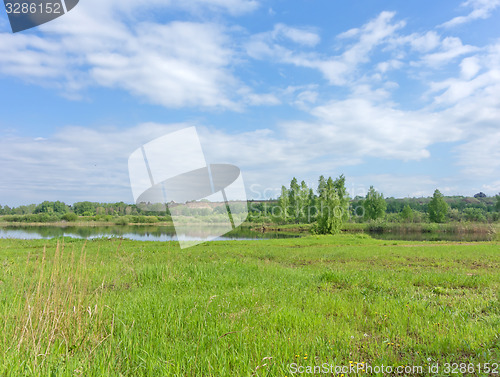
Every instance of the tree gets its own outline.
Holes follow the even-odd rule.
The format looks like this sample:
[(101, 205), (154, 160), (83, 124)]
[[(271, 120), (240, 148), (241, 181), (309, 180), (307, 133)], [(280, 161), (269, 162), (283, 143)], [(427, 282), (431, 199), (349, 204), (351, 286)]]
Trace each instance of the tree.
[(97, 207), (97, 203), (93, 203), (86, 201), (82, 202), (74, 203), (73, 206), (74, 212), (79, 215), (95, 215), (96, 207)]
[(281, 195), (278, 200), (281, 215), (282, 219), (286, 222), (288, 218), (289, 197), (288, 192), (288, 191), (284, 185), (283, 185), (281, 189)]
[(54, 212), (61, 214), (64, 214), (70, 211), (68, 207), (64, 202), (57, 201), (53, 203)]
[(310, 223), (314, 221), (317, 215), (317, 199), (313, 189), (309, 187), (309, 195), (308, 200), (309, 206), (307, 210), (307, 222)]
[(35, 212), (36, 213), (53, 213), (54, 211), (54, 203), (49, 201), (44, 201), (36, 207)]
[(299, 220), (302, 222), (307, 222), (308, 218), (307, 213), (310, 205), (309, 194), (310, 194), (310, 190), (305, 182), (306, 181), (302, 181), (300, 187), (298, 197), (298, 210)]
[(428, 206), (428, 210), (429, 218), (431, 222), (441, 223), (444, 222), (449, 208), (442, 195), (438, 189), (436, 189), (430, 202)]
[(316, 228), (316, 231), (321, 234), (335, 234), (340, 232), (342, 225), (348, 216), (349, 199), (346, 193), (345, 184), (345, 177), (342, 175), (334, 181), (330, 176), (325, 182), (324, 177), (320, 177), (318, 188), (318, 203), (320, 207), (318, 217)]
[(497, 196), (496, 194), (496, 199), (497, 199), (495, 207), (497, 212), (500, 212), (500, 192)]
[(410, 204), (406, 204), (403, 209), (401, 213), (401, 218), (404, 220), (409, 222), (410, 221), (413, 219), (413, 211), (409, 205)]
[(320, 198), (323, 192), (326, 188), (326, 180), (324, 176), (322, 174), (319, 178), (317, 193)]
[(334, 186), (339, 198), (340, 203), (339, 208), (339, 212), (341, 212), (342, 221), (346, 221), (349, 217), (349, 213), (350, 199), (345, 186), (345, 177), (342, 173), (334, 182)]
[(300, 187), (298, 183), (298, 181), (295, 177), (291, 180), (290, 184), (289, 197), (289, 206), (293, 209), (291, 214), (288, 215), (292, 215), (295, 219), (299, 217), (298, 209), (299, 205), (299, 195)]
[(464, 218), (468, 221), (472, 221), (485, 222), (486, 220), (485, 211), (480, 209), (481, 208), (465, 208), (463, 212)]
[(74, 221), (78, 220), (78, 215), (72, 212), (68, 212), (70, 213), (67, 213), (62, 216), (62, 220), (68, 221), (71, 222), (76, 222)]
[(365, 212), (365, 219), (370, 220), (375, 220), (379, 218), (384, 216), (387, 206), (387, 204), (382, 193), (378, 193), (371, 185), (370, 188), (363, 203), (363, 205)]
[(63, 202), (57, 201), (55, 202), (45, 201), (40, 204), (34, 209), (34, 213), (51, 213), (64, 214), (68, 212), (69, 211), (68, 206)]

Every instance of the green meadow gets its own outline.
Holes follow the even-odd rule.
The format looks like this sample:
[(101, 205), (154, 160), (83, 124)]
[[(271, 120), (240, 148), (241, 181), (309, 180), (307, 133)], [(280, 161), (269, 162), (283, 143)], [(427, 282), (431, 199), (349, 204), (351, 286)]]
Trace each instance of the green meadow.
[[(292, 376), (297, 369), (321, 365), (356, 366), (358, 373), (345, 375), (368, 375), (362, 371), (367, 366), (424, 366), (424, 372), (406, 375), (429, 375), (427, 367), (434, 364), (457, 363), (476, 365), (474, 375), (489, 375), (476, 367), (500, 362), (500, 242), (465, 243), (390, 241), (375, 240), (362, 235), (312, 236), (296, 239), (212, 242), (181, 250), (176, 242), (140, 242), (116, 239), (80, 240), (0, 240), (0, 376)], [(331, 372), (316, 375), (342, 375)]]

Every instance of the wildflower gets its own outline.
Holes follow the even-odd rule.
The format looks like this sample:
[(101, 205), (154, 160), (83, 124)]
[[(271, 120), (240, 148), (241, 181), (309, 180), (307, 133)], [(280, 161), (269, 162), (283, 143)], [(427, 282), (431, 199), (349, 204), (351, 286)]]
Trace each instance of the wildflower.
[(354, 339), (354, 336), (351, 336), (351, 339)]

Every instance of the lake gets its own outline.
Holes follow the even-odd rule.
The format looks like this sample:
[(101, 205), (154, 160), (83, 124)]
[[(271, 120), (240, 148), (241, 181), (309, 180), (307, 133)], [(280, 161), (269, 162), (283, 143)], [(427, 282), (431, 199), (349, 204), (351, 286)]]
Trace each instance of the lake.
[[(0, 238), (25, 239), (49, 239), (61, 237), (66, 237), (83, 239), (106, 238), (110, 238), (114, 237), (142, 241), (177, 241), (177, 236), (173, 226), (131, 225), (119, 226), (114, 225), (110, 226), (5, 226), (0, 228)], [(268, 232), (264, 233), (251, 230), (248, 228), (238, 228), (220, 237), (215, 240), (255, 240), (298, 237), (298, 235), (291, 234), (287, 234), (280, 232)], [(216, 226), (212, 228), (201, 230), (191, 237), (180, 235), (184, 240), (207, 240), (212, 239), (214, 235), (222, 233)]]
[[(14, 225), (0, 227), (0, 238), (25, 239), (48, 239), (64, 237), (84, 239), (105, 238), (124, 238), (141, 241), (177, 241), (177, 236), (173, 226), (142, 225), (78, 226), (24, 226)], [(469, 232), (463, 233), (429, 232), (367, 232), (372, 238), (387, 240), (430, 241), (446, 241), (465, 242), (488, 241), (492, 240), (494, 234)], [(308, 232), (296, 233), (288, 233), (277, 231), (269, 231), (263, 232), (252, 230), (248, 227), (240, 227), (215, 240), (257, 240), (298, 237), (308, 235)], [(217, 231), (217, 226), (200, 230), (194, 237), (188, 237), (181, 235), (185, 240), (211, 240), (214, 234), (220, 234), (224, 231)]]

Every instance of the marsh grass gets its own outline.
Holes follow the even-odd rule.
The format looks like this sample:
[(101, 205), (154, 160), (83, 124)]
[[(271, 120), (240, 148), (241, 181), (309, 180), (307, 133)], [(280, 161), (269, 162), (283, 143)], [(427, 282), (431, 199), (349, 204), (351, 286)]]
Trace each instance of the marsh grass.
[(0, 310), (2, 331), (0, 337), (0, 376), (290, 376), (289, 363), (304, 365), (364, 363), (375, 365), (427, 365), (431, 362), (498, 362), (500, 358), (500, 244), (493, 242), (468, 244), (437, 242), (406, 242), (374, 240), (364, 235), (312, 236), (301, 239), (211, 242), (180, 251), (176, 243), (122, 241), (118, 239), (88, 241), (75, 240), (43, 241), (0, 240)]
[[(15, 274), (11, 266), (5, 266), (10, 260), (4, 260), (5, 274), (13, 276), (2, 300), (2, 312), (3, 325), (1, 341), (7, 357), (6, 361), (16, 370), (25, 373), (33, 373), (38, 370), (43, 370), (59, 356), (71, 355), (76, 348), (90, 356), (95, 348), (112, 334), (112, 326), (108, 329), (101, 297), (102, 289), (92, 289), (87, 278), (87, 269), (85, 243), (80, 250), (75, 250), (74, 245), (70, 245), (70, 250), (65, 249), (64, 243), (57, 242), (53, 251), (44, 246), (41, 253), (28, 253), (25, 263), (18, 265), (20, 274)], [(9, 354), (12, 358), (8, 359)]]

